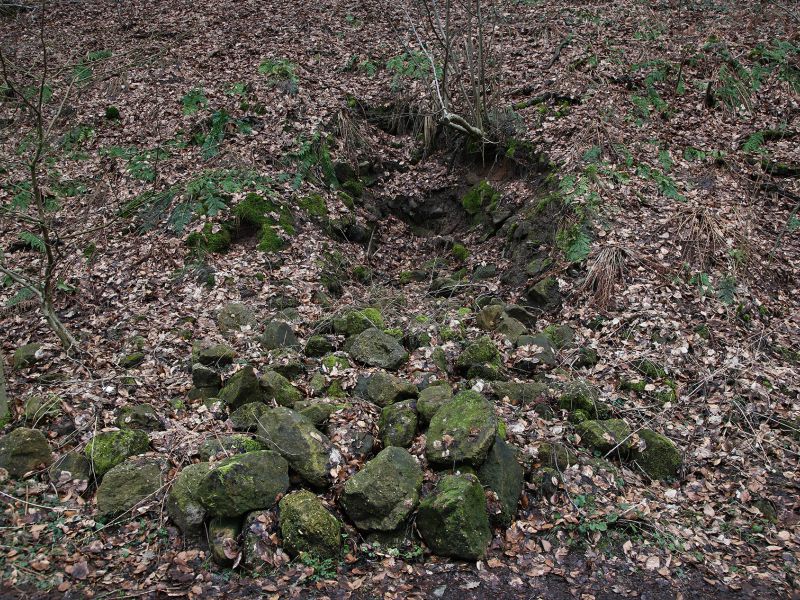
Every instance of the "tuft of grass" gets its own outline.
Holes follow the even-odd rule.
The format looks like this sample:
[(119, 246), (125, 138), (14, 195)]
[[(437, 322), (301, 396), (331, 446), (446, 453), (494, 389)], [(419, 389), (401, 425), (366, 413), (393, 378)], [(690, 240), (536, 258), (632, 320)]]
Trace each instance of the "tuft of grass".
[(596, 254), (588, 269), (588, 273), (583, 288), (593, 294), (593, 300), (598, 306), (605, 307), (609, 305), (614, 294), (617, 284), (624, 280), (625, 267), (628, 251), (618, 246), (606, 246)]
[(716, 256), (725, 246), (725, 238), (723, 229), (717, 216), (705, 207), (699, 206), (687, 207), (680, 211), (677, 218), (676, 233), (678, 239), (682, 246), (682, 259), (689, 264), (696, 265), (700, 270), (704, 270), (714, 262)]

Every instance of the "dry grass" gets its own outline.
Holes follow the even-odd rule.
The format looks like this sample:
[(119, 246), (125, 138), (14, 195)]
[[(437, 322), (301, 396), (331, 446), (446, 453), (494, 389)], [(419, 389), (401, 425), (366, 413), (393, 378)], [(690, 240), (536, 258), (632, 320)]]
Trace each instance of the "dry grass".
[(624, 280), (625, 266), (630, 252), (620, 247), (615, 245), (604, 247), (596, 254), (589, 267), (587, 277), (583, 285), (582, 289), (589, 292), (592, 296), (592, 302), (601, 307), (607, 307), (610, 303), (616, 289), (616, 285)]
[(691, 206), (681, 210), (676, 217), (676, 236), (682, 247), (682, 261), (695, 266), (699, 271), (704, 271), (718, 259), (719, 253), (727, 247), (724, 230), (717, 215), (705, 207), (699, 206)]

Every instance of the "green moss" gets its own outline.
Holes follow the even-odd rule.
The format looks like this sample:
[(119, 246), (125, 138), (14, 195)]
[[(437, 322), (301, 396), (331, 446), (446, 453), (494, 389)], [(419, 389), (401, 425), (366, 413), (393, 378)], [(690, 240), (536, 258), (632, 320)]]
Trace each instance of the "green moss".
[(85, 453), (93, 465), (94, 472), (99, 476), (103, 475), (115, 466), (121, 463), (128, 457), (146, 452), (149, 447), (149, 439), (147, 433), (141, 430), (132, 430), (132, 429), (98, 433), (86, 446)]
[(126, 369), (133, 368), (143, 363), (145, 359), (144, 353), (140, 352), (134, 352), (123, 357), (119, 362), (119, 366)]
[(638, 361), (635, 367), (642, 374), (652, 379), (660, 379), (666, 377), (667, 373), (665, 368), (661, 365), (648, 359), (643, 359)]
[(483, 209), (490, 210), (496, 205), (500, 198), (500, 194), (484, 179), (467, 192), (462, 199), (462, 207), (471, 215), (475, 215)]
[(580, 435), (586, 445), (604, 454), (612, 451), (621, 456), (626, 456), (631, 447), (631, 429), (623, 419), (610, 419), (608, 420), (593, 420), (585, 421), (576, 426), (576, 430)]
[(425, 455), (432, 464), (469, 464), (477, 467), (482, 463), (497, 433), (498, 425), (492, 407), (484, 397), (476, 392), (470, 390), (459, 393), (450, 401), (443, 404), (431, 419), (426, 441)]
[(507, 426), (504, 420), (498, 419), (497, 434), (501, 439), (507, 439)]
[(399, 341), (403, 339), (404, 335), (403, 329), (395, 328), (384, 329), (384, 333), (393, 337)]
[(353, 210), (355, 207), (355, 203), (353, 197), (349, 194), (345, 192), (339, 191), (339, 198), (341, 201), (348, 209)]
[(321, 361), (323, 366), (329, 371), (331, 371), (335, 368), (341, 370), (350, 368), (350, 363), (346, 358), (332, 354), (327, 354)]
[(347, 392), (344, 390), (340, 381), (334, 381), (328, 388), (326, 391), (327, 396), (334, 398), (342, 398), (347, 397)]
[(361, 180), (355, 179), (350, 180), (346, 181), (342, 184), (342, 188), (349, 194), (353, 197), (357, 198), (362, 196), (364, 189), (364, 184)]
[(201, 232), (193, 232), (187, 238), (185, 243), (189, 247), (199, 252), (222, 253), (227, 252), (230, 247), (232, 240), (231, 232), (228, 224), (218, 225), (218, 231), (214, 231), (215, 227), (210, 223), (206, 223)]
[(407, 285), (413, 281), (413, 277), (412, 272), (408, 271), (403, 271), (399, 274), (398, 281), (401, 285)]
[(259, 194), (255, 193), (249, 193), (240, 203), (235, 206), (233, 213), (242, 223), (258, 227), (271, 221), (266, 215), (271, 212), (277, 212), (278, 208), (273, 202)]
[(275, 226), (267, 224), (262, 226), (259, 244), (258, 245), (259, 250), (266, 253), (272, 253), (281, 250), (284, 246), (284, 241), (278, 233)]
[(456, 369), (470, 377), (481, 377), (487, 379), (497, 379), (499, 375), (499, 370), (502, 365), (500, 353), (492, 341), (488, 336), (482, 336), (468, 346), (459, 356), (456, 362)]
[(643, 380), (636, 381), (627, 379), (622, 379), (620, 382), (620, 389), (628, 391), (632, 391), (640, 394), (644, 394), (647, 382)]
[(641, 468), (653, 479), (667, 479), (676, 477), (681, 464), (681, 458), (680, 453), (676, 447), (668, 438), (649, 429), (644, 429), (638, 432), (639, 438), (644, 441), (645, 448), (641, 450), (636, 449), (632, 457)]
[(299, 199), (299, 206), (309, 215), (313, 217), (322, 217), (328, 214), (327, 206), (324, 197), (320, 194), (315, 193), (303, 197)]
[(105, 115), (106, 120), (120, 120), (120, 113), (118, 108), (114, 106), (110, 105), (106, 108)]
[(341, 541), (341, 524), (324, 506), (316, 495), (306, 490), (301, 490), (284, 497), (279, 504), (280, 512), (279, 523), (284, 547), (291, 556), (306, 552), (310, 553), (315, 556), (330, 557), (337, 557)]
[(451, 250), (452, 256), (458, 261), (465, 261), (469, 255), (469, 251), (464, 245), (460, 244), (454, 244)]
[(354, 279), (364, 284), (366, 284), (370, 282), (372, 278), (372, 271), (367, 267), (363, 265), (359, 265), (354, 267), (352, 273)]

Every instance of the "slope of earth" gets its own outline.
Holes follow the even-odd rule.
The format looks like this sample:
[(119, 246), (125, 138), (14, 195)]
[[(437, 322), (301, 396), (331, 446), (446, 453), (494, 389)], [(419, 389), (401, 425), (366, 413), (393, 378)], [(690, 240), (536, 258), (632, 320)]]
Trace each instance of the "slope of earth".
[[(43, 431), (54, 457), (82, 455), (96, 434), (125, 427), (126, 408), (148, 406), (144, 458), (162, 461), (156, 492), (111, 518), (98, 507), (99, 472), (72, 479), (38, 468), (28, 474), (0, 471), (0, 568), (4, 597), (270, 597), (683, 598), (793, 597), (800, 557), (800, 318), (798, 295), (800, 176), (800, 16), (784, 3), (502, 1), (490, 6), (496, 112), (508, 135), (501, 149), (469, 152), (444, 131), (426, 135), (429, 86), (419, 71), (403, 2), (141, 2), (46, 5), (45, 34), (59, 119), (54, 120), (47, 193), (58, 199), (63, 272), (56, 305), (65, 326), (80, 339), (81, 353), (68, 357), (32, 302), (8, 279), (0, 290), (0, 342), (13, 414), (3, 433), (22, 426)], [(520, 448), (526, 483), (509, 527), (496, 527), (484, 557), (468, 562), (432, 555), (411, 524), (398, 548), (362, 535), (341, 506), (345, 482), (381, 450), (380, 410), (365, 391), (365, 377), (382, 369), (358, 359), (341, 318), (368, 306), (369, 321), (400, 341), (409, 356), (393, 373), (420, 391), (436, 380), (489, 397), (508, 444)], [(241, 538), (223, 546), (216, 565), (206, 541), (188, 538), (168, 515), (167, 494), (179, 471), (198, 460), (203, 447), (235, 431), (229, 412), (199, 386), (192, 354), (225, 343), (236, 357), (218, 371), (226, 379), (243, 366), (285, 374), (302, 399), (321, 399), (331, 409), (318, 423), (344, 456), (319, 496), (343, 525), (343, 549), (333, 558), (287, 556), (275, 509), (265, 512), (258, 570), (251, 569)], [(11, 64), (40, 68), (40, 7), (0, 15), (0, 42)], [(0, 104), (0, 200), (6, 208), (25, 194), (16, 108)], [(43, 260), (20, 223), (4, 211), (0, 233), (4, 264), (31, 273)], [(421, 495), (430, 494), (439, 475), (427, 466), (426, 434), (420, 425), (408, 450), (426, 470)], [(486, 336), (500, 358), (466, 364), (462, 358), (470, 344)], [(679, 458), (654, 465), (643, 456), (661, 444)], [(306, 344), (316, 335), (326, 340), (318, 354)], [(605, 429), (612, 421), (628, 428), (619, 436)], [(228, 320), (233, 302), (245, 307)]]

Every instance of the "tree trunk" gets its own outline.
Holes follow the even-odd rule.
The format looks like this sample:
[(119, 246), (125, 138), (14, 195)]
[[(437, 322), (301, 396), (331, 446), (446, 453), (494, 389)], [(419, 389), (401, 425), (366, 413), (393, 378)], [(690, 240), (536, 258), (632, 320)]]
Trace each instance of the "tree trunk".
[(10, 408), (7, 395), (4, 365), (4, 358), (1, 352), (0, 355), (0, 426), (5, 425), (10, 419)]

